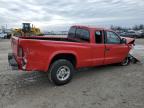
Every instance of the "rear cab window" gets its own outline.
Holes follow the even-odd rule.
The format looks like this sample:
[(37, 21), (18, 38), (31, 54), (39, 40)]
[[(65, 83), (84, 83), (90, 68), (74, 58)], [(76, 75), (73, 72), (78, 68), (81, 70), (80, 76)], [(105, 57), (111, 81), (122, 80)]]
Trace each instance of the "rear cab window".
[(88, 30), (79, 28), (76, 30), (76, 39), (88, 42), (90, 41), (90, 34)]
[(82, 28), (71, 27), (68, 34), (68, 38), (69, 38), (80, 41), (85, 42), (90, 42), (90, 34), (89, 30)]
[(68, 38), (75, 38), (76, 27), (71, 27), (68, 33)]

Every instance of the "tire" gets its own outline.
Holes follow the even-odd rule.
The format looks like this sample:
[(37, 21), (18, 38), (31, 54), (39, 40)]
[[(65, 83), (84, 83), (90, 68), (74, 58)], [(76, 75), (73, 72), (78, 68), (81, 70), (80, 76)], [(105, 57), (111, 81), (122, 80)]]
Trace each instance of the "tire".
[(119, 64), (122, 66), (126, 66), (130, 64), (130, 59), (131, 58), (127, 57)]
[(74, 67), (70, 61), (63, 59), (59, 59), (61, 60), (58, 60), (53, 63), (52, 64), (50, 67), (48, 74), (49, 80), (54, 84), (60, 86), (58, 85), (63, 85), (69, 83), (71, 80), (73, 76), (74, 72)]

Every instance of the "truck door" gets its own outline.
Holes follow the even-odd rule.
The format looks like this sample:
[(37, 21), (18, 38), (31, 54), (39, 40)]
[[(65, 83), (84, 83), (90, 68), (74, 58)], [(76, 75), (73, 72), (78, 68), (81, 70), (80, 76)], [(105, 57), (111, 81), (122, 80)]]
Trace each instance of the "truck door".
[(94, 39), (94, 43), (92, 45), (92, 51), (93, 53), (92, 52), (93, 60), (93, 66), (96, 66), (104, 64), (104, 54), (105, 50), (104, 39), (103, 31), (101, 30), (97, 30), (95, 31), (94, 32), (94, 37), (93, 35)]
[(108, 64), (122, 62), (123, 60), (127, 55), (129, 51), (128, 46), (125, 44), (121, 44), (121, 39), (117, 34), (112, 31), (105, 31), (105, 57), (104, 64)]

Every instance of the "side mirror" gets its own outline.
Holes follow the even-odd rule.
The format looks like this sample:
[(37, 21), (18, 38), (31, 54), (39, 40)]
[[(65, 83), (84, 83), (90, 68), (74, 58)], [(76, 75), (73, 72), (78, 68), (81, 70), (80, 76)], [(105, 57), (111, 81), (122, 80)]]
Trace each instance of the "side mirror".
[(122, 38), (121, 41), (122, 44), (126, 44), (127, 42), (128, 41), (124, 38)]

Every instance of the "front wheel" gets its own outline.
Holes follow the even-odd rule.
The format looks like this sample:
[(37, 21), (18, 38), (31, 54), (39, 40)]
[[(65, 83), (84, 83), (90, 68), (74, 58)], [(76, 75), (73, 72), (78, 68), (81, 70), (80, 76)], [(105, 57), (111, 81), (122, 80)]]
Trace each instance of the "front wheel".
[(120, 63), (122, 66), (126, 66), (130, 64), (130, 59), (131, 58), (127, 57)]
[(50, 69), (48, 73), (49, 79), (50, 81), (56, 85), (62, 85), (66, 84), (70, 82), (73, 76), (74, 70), (74, 68), (71, 62), (67, 60), (63, 59), (62, 59), (55, 61), (50, 67)]

